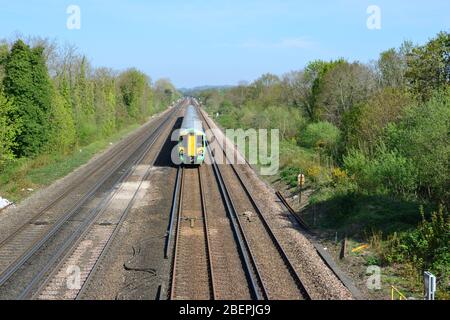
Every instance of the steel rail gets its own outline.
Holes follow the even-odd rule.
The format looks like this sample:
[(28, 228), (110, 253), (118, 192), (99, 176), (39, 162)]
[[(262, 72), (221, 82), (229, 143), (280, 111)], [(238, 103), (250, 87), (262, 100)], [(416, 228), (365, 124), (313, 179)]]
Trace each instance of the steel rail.
[[(225, 151), (225, 147), (219, 144), (234, 173), (238, 180), (247, 197), (251, 203), (258, 215), (265, 229), (269, 235), (272, 241), (276, 247), (279, 253), (290, 273), (296, 283), (299, 290), (305, 299), (310, 300), (311, 296), (310, 295), (303, 284), (300, 276), (295, 269), (287, 254), (281, 245), (279, 241), (267, 221), (260, 208), (251, 194), (247, 186), (238, 172), (233, 163), (229, 158)], [(200, 109), (197, 111), (200, 112), (203, 118), (209, 129), (212, 129), (208, 121)]]
[(168, 259), (172, 241), (173, 233), (173, 226), (175, 218), (175, 213), (177, 209), (180, 191), (180, 186), (181, 176), (182, 170), (180, 166), (179, 166), (177, 170), (176, 180), (173, 195), (172, 205), (170, 214), (169, 219), (169, 223), (168, 228), (166, 234), (167, 235), (165, 243), (164, 255), (165, 259)]
[[(14, 274), (18, 270), (54, 235), (58, 232), (63, 225), (90, 199), (111, 176), (127, 161), (145, 145), (147, 150), (149, 145), (157, 132), (162, 128), (175, 112), (176, 111), (172, 111), (167, 118), (165, 118), (143, 143), (133, 152), (133, 154), (116, 164), (115, 164), (113, 168), (85, 194), (85, 196), (72, 206), (69, 211), (57, 220), (46, 234), (38, 240), (23, 254), (10, 264), (0, 276), (0, 286), (4, 285)], [(137, 159), (131, 163), (133, 165), (139, 159)], [(121, 176), (124, 177), (127, 172), (126, 172)]]
[[(119, 220), (115, 226), (113, 231), (109, 237), (100, 254), (97, 258), (95, 264), (89, 272), (89, 274), (78, 293), (76, 299), (82, 294), (84, 293), (101, 261), (110, 247), (112, 242), (115, 238), (133, 205), (134, 205), (137, 195), (144, 181), (148, 179), (151, 170), (151, 166), (149, 166), (140, 181), (130, 201), (127, 206), (121, 214)], [(88, 233), (99, 217), (107, 207), (112, 199), (119, 191), (117, 188), (113, 193), (108, 196), (104, 204), (100, 204), (101, 208), (96, 215), (92, 216), (90, 222), (85, 225), (83, 230), (83, 226), (78, 227), (82, 233), (73, 243), (70, 250), (60, 260), (57, 266), (53, 268), (53, 273), (57, 272), (60, 265), (62, 265), (66, 258), (70, 256), (76, 247)], [(148, 154), (153, 146), (161, 135), (161, 132), (164, 126), (160, 126), (154, 134), (157, 134), (152, 140), (149, 147), (145, 150), (136, 163), (140, 163)], [(120, 181), (125, 181), (134, 171), (132, 165), (124, 175), (126, 176)], [(37, 292), (41, 291), (50, 280), (52, 276), (50, 275), (44, 283), (40, 287)], [(26, 297), (30, 292), (33, 286), (30, 286), (27, 292), (23, 292), (21, 296)], [(164, 144), (164, 142), (152, 162), (154, 164)], [(169, 121), (177, 111), (176, 110), (167, 117)], [(51, 268), (53, 264), (48, 263), (47, 271)], [(46, 275), (44, 271), (42, 275)], [(64, 249), (59, 251), (64, 252)]]
[(202, 209), (204, 225), (205, 240), (206, 244), (207, 253), (207, 257), (209, 268), (209, 274), (210, 284), (211, 296), (212, 300), (216, 300), (217, 297), (215, 289), (215, 282), (213, 264), (212, 259), (211, 246), (209, 236), (209, 231), (207, 213), (207, 209), (205, 199), (205, 194), (202, 179), (201, 171), (201, 167), (198, 167), (199, 187), (200, 185), (201, 201)]
[(228, 216), (230, 219), (234, 236), (237, 241), (239, 252), (244, 261), (245, 273), (250, 285), (252, 297), (257, 300), (268, 300), (267, 290), (262, 280), (261, 275), (246, 237), (241, 224), (237, 216), (237, 213), (229, 192), (225, 184), (220, 170), (212, 155), (209, 144), (207, 144), (208, 153), (211, 160), (216, 179), (223, 199), (224, 201)]
[(311, 234), (313, 233), (309, 226), (308, 225), (295, 211), (289, 204), (285, 198), (283, 196), (280, 191), (276, 191), (276, 195), (280, 200), (282, 204), (286, 207), (288, 211), (291, 215), (304, 230), (305, 231)]
[[(202, 181), (201, 174), (201, 168), (197, 166), (196, 170), (197, 170), (199, 186), (203, 224), (203, 228), (205, 239), (206, 258), (208, 266), (208, 285), (210, 289), (210, 296), (212, 300), (216, 300), (216, 294), (211, 249), (209, 238), (209, 232), (207, 218), (207, 212)], [(177, 169), (181, 171), (180, 178), (180, 182), (179, 197), (177, 215), (177, 225), (174, 246), (172, 264), (172, 271), (170, 289), (170, 300), (174, 300), (176, 298), (175, 294), (177, 265), (178, 245), (180, 242), (180, 234), (182, 214), (183, 194), (185, 175), (185, 168), (181, 166)]]
[(120, 148), (120, 145), (126, 143), (123, 141), (118, 144), (112, 154), (107, 157), (100, 162), (100, 165), (94, 166), (88, 170), (85, 174), (76, 178), (74, 182), (72, 182), (70, 187), (60, 194), (48, 204), (43, 208), (38, 210), (36, 214), (35, 214), (24, 223), (17, 228), (9, 235), (5, 238), (0, 241), (0, 248), (10, 241), (22, 231), (30, 224), (36, 221), (45, 213), (51, 209), (68, 195), (79, 186), (79, 184), (85, 180), (85, 179), (101, 169), (108, 163), (115, 160), (116, 156), (122, 153), (124, 154), (133, 147), (133, 143), (139, 140), (142, 136), (137, 133), (136, 136), (133, 137), (131, 142), (126, 144), (125, 148)]
[(170, 289), (170, 295), (169, 299), (174, 301), (175, 295), (175, 283), (177, 263), (178, 247), (181, 225), (181, 207), (183, 199), (184, 172), (184, 168), (181, 166), (181, 175), (179, 199), (178, 203), (179, 203), (177, 211), (177, 221), (175, 238), (174, 243), (174, 247), (172, 261), (172, 271)]

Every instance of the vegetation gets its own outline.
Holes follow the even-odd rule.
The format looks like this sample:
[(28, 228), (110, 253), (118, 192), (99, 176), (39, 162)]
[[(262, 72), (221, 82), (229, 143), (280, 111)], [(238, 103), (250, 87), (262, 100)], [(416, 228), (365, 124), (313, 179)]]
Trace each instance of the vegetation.
[[(162, 110), (180, 96), (168, 79), (158, 81), (153, 86), (150, 78), (139, 70), (133, 69), (118, 72), (105, 68), (92, 68), (85, 56), (77, 54), (75, 48), (68, 46), (61, 49), (56, 43), (43, 39), (33, 39), (26, 41), (19, 39), (13, 43), (1, 42), (0, 47), (0, 176), (2, 196), (18, 201), (24, 195), (21, 190), (52, 182), (48, 178), (41, 177), (42, 184), (32, 178), (34, 172), (42, 170), (55, 179), (69, 172), (77, 166), (88, 160), (91, 155), (107, 145), (106, 140), (111, 140), (119, 132), (123, 133), (146, 121), (151, 115)], [(60, 161), (68, 167), (58, 169), (52, 174), (50, 169), (55, 169)], [(78, 152), (83, 149), (93, 151), (87, 152)]]
[[(381, 53), (378, 60), (368, 65), (343, 59), (332, 61), (312, 61), (301, 71), (294, 71), (282, 76), (266, 74), (250, 84), (242, 83), (234, 88), (210, 89), (197, 92), (207, 109), (224, 128), (279, 128), (281, 133), (281, 162), (280, 178), (295, 189), (297, 175), (301, 172), (307, 176), (307, 188), (311, 189), (310, 206), (318, 215), (317, 226), (333, 232), (337, 230), (362, 241), (378, 242), (375, 259), (387, 265), (400, 264), (416, 271), (407, 273), (416, 283), (423, 270), (427, 269), (437, 274), (440, 297), (449, 295), (449, 224), (448, 220), (450, 152), (449, 136), (450, 130), (450, 33), (441, 32), (423, 46), (417, 46), (405, 41), (398, 50), (393, 48)], [(419, 216), (419, 207), (424, 208)]]

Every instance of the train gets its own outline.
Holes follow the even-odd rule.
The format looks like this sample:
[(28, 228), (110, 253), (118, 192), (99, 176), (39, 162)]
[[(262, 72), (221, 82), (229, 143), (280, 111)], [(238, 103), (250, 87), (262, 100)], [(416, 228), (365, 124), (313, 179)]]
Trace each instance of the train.
[(203, 128), (202, 122), (195, 107), (191, 104), (187, 106), (182, 124), (179, 132), (178, 149), (180, 164), (185, 165), (191, 165), (198, 166), (204, 163), (206, 152), (206, 135)]

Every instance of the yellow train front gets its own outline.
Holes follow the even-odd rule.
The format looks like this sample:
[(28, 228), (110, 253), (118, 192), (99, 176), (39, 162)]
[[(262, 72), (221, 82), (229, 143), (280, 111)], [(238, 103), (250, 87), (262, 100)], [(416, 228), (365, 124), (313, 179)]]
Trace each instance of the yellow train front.
[(191, 105), (189, 105), (186, 110), (182, 125), (181, 125), (178, 144), (178, 151), (181, 164), (190, 165), (200, 165), (204, 162), (206, 149), (206, 136), (203, 129), (202, 123), (195, 108)]

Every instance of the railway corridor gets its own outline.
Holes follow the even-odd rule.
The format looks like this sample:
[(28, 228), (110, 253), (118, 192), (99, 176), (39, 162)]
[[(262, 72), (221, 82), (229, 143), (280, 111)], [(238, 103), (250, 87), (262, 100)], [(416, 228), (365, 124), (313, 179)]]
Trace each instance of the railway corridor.
[[(101, 157), (52, 198), (52, 202), (39, 206), (21, 225), (0, 239), (0, 299), (119, 299), (123, 298), (187, 300), (254, 300), (277, 299), (304, 300), (313, 298), (300, 275), (309, 277), (308, 273), (297, 260), (304, 258), (285, 251), (285, 241), (280, 241), (284, 235), (274, 231), (266, 219), (270, 214), (265, 206), (263, 212), (248, 185), (249, 180), (241, 166), (215, 163), (215, 156), (207, 146), (205, 155), (208, 161), (200, 166), (176, 166), (170, 158), (174, 145), (170, 135), (177, 129), (187, 106), (195, 103), (189, 99), (183, 99), (177, 106), (158, 117), (154, 122), (120, 144), (110, 152), (109, 156)], [(205, 130), (215, 125), (201, 110), (197, 108)], [(68, 284), (79, 273), (73, 288)]]
[(183, 299), (206, 300), (214, 298), (213, 287), (213, 283), (210, 265), (211, 260), (208, 235), (207, 218), (201, 172), (203, 168), (181, 168), (181, 189), (178, 208), (175, 247), (173, 261), (173, 265), (171, 291), (171, 299)]
[[(118, 145), (85, 169), (83, 173), (79, 174), (47, 203), (33, 212), (25, 207), (26, 213), (29, 217), (0, 241), (0, 299), (28, 299), (32, 298), (55, 299), (74, 299), (81, 289), (76, 283), (83, 285), (92, 269), (100, 258), (102, 253), (125, 218), (145, 180), (151, 167), (145, 163), (152, 163), (159, 153), (160, 147), (169, 133), (182, 105), (167, 111)], [(69, 277), (75, 278), (75, 290), (69, 288)], [(77, 271), (81, 274), (70, 274), (69, 270)], [(119, 198), (125, 194), (124, 199)]]

